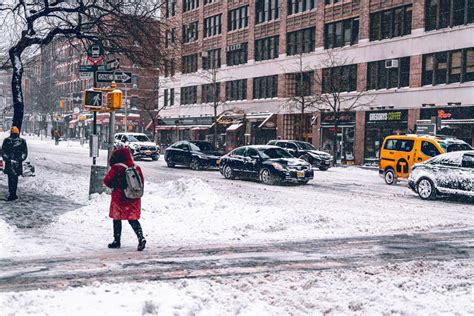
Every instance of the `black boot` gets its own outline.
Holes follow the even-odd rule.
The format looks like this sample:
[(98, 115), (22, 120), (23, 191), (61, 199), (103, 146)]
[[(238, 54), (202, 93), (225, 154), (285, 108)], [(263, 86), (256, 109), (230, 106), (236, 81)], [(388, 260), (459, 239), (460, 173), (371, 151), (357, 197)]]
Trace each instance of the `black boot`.
[(137, 249), (138, 251), (142, 251), (144, 250), (146, 245), (146, 241), (143, 235), (143, 232), (140, 224), (138, 220), (130, 220), (129, 222), (137, 236), (138, 242), (139, 242), (138, 245)]
[(114, 240), (112, 243), (108, 244), (108, 248), (111, 248), (116, 249), (121, 247), (121, 241), (120, 243), (121, 237), (121, 232), (122, 228), (121, 221), (119, 220), (113, 220), (114, 239)]

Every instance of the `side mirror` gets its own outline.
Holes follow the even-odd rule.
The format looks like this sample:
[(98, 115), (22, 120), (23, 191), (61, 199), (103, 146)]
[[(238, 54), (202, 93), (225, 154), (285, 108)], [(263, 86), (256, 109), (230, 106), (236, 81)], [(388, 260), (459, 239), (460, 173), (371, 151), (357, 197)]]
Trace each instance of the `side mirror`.
[(257, 160), (261, 158), (260, 157), (259, 155), (251, 155), (250, 158), (253, 159)]

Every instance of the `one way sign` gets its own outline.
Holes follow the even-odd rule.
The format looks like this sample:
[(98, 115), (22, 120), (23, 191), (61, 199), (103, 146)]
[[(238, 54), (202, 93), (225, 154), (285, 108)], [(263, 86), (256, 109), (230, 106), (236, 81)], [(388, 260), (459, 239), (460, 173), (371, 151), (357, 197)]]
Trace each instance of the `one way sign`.
[(117, 83), (131, 83), (132, 81), (132, 73), (128, 72), (116, 72), (98, 71), (97, 74), (97, 82), (104, 83), (106, 83), (114, 81)]

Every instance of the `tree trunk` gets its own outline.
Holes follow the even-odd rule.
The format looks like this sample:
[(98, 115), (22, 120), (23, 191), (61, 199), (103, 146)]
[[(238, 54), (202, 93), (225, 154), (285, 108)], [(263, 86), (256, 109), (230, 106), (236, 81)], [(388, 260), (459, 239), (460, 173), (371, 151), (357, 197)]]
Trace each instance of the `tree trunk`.
[(23, 67), (21, 59), (21, 53), (19, 53), (15, 50), (11, 50), (9, 53), (11, 63), (13, 67), (12, 80), (12, 86), (13, 108), (14, 112), (12, 125), (17, 127), (21, 130), (24, 114), (24, 102), (22, 90), (22, 85)]
[(306, 140), (304, 139), (305, 125), (305, 120), (304, 116), (305, 114), (305, 110), (303, 106), (302, 105), (300, 120), (300, 140), (302, 141)]
[(213, 142), (214, 148), (217, 148), (217, 140), (218, 128), (217, 123), (217, 105), (215, 101), (214, 102), (214, 106), (213, 104), (214, 110), (214, 137)]
[(333, 142), (334, 142), (333, 149), (333, 161), (334, 167), (337, 163), (338, 154), (339, 152), (338, 147), (337, 133), (338, 135), (338, 116), (337, 112), (334, 112), (334, 125)]

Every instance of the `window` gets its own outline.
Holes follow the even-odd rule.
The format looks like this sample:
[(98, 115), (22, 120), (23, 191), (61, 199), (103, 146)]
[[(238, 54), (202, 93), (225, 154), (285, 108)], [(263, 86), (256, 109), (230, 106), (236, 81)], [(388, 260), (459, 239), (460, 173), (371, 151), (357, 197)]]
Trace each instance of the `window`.
[(204, 5), (210, 4), (213, 3), (214, 3), (218, 0), (204, 0)]
[(391, 139), (390, 139), (385, 143), (384, 149), (387, 150), (392, 150), (396, 151), (409, 152), (413, 149), (414, 141), (412, 140)]
[(359, 18), (353, 18), (348, 20), (338, 21), (333, 23), (325, 24), (325, 33), (324, 44), (326, 49), (330, 48), (341, 47), (348, 45), (353, 45), (358, 43), (359, 31)]
[(286, 74), (286, 89), (288, 96), (292, 97), (297, 96), (308, 96), (312, 95), (313, 91), (314, 78), (314, 74), (313, 70), (308, 72), (303, 72)]
[(165, 5), (166, 17), (167, 18), (171, 17), (176, 15), (176, 9), (177, 5), (176, 0), (167, 0)]
[(173, 106), (174, 104), (174, 88), (170, 88), (172, 89), (165, 89), (164, 92), (164, 105), (165, 107), (169, 106)]
[(227, 66), (233, 66), (247, 63), (248, 59), (248, 44), (246, 43), (240, 43), (242, 44), (231, 45), (226, 48), (227, 53), (226, 51), (227, 57), (226, 55)]
[(349, 65), (323, 69), (323, 76), (322, 89), (323, 93), (334, 93), (356, 91), (357, 87), (357, 65)]
[(253, 99), (261, 99), (272, 98), (277, 97), (278, 83), (278, 78), (277, 74), (272, 76), (259, 77), (253, 79)]
[(474, 155), (468, 154), (464, 154), (466, 155), (463, 155), (462, 163), (462, 167), (467, 168), (469, 168), (474, 169)]
[(233, 100), (246, 100), (247, 98), (247, 79), (241, 79), (243, 80), (238, 80), (230, 81), (226, 82), (226, 100), (232, 101)]
[(181, 105), (192, 104), (196, 104), (197, 102), (197, 86), (189, 86), (187, 87), (182, 87), (181, 90), (181, 95), (180, 97), (181, 101)]
[(463, 82), (474, 81), (474, 48), (467, 48), (465, 49), (441, 52), (423, 55), (422, 78), (423, 85), (433, 85), (446, 83)]
[(208, 84), (202, 85), (202, 102), (205, 103), (212, 103), (215, 101), (219, 101), (220, 99), (220, 83), (212, 83)]
[(213, 36), (220, 34), (221, 34), (222, 30), (222, 14), (221, 14), (213, 16), (204, 19), (204, 37), (208, 37)]
[(339, 3), (343, 0), (325, 0), (325, 5), (330, 5)]
[(256, 0), (256, 24), (262, 23), (262, 22), (274, 20), (279, 18), (279, 10), (280, 5), (279, 0)]
[(300, 30), (293, 32), (287, 33), (287, 55), (294, 55), (304, 53), (308, 53), (314, 51), (315, 47), (315, 27)]
[(213, 69), (220, 68), (221, 66), (221, 49), (219, 48), (220, 49), (215, 49), (207, 51), (207, 56), (203, 56), (203, 69), (207, 70), (208, 69)]
[(183, 25), (182, 31), (183, 43), (187, 43), (195, 41), (199, 40), (198, 39), (198, 23), (197, 21), (186, 25)]
[(166, 30), (165, 35), (165, 47), (167, 47), (167, 48), (176, 44), (176, 28), (172, 28), (168, 30)]
[(425, 30), (427, 31), (462, 25), (470, 23), (474, 23), (474, 0), (425, 0)]
[(278, 58), (279, 54), (279, 36), (272, 36), (274, 37), (269, 37), (261, 39), (255, 41), (255, 60), (258, 61), (273, 59)]
[(248, 25), (248, 5), (244, 6), (236, 9), (230, 10), (228, 14), (228, 31), (231, 31), (247, 27)]
[(380, 40), (390, 38), (407, 35), (411, 33), (412, 15), (412, 5), (405, 6), (377, 12), (370, 14), (370, 41)]
[(287, 0), (288, 11), (288, 15), (290, 15), (294, 14), (311, 10), (315, 8), (315, 6), (316, 0)]
[(435, 145), (434, 146), (431, 142), (423, 141), (422, 140), (421, 149), (422, 153), (430, 157), (432, 157), (436, 156), (440, 154), (439, 150), (437, 149)]
[(164, 73), (165, 77), (174, 76), (175, 74), (176, 67), (175, 60), (173, 59), (169, 59), (164, 61)]
[(197, 54), (193, 54), (191, 55), (183, 56), (182, 59), (182, 74), (196, 72), (198, 67), (197, 63), (198, 57), (198, 55)]
[(246, 151), (244, 156), (247, 157), (253, 158), (254, 157), (260, 157), (260, 155), (256, 149), (248, 147)]
[(193, 10), (199, 7), (199, 0), (183, 0), (183, 12), (187, 12), (188, 11)]
[(377, 61), (368, 63), (367, 78), (367, 90), (385, 89), (401, 87), (405, 87), (409, 86), (410, 61), (410, 57), (403, 57), (405, 58), (392, 59), (398, 63), (398, 67), (386, 68), (386, 60)]
[(245, 150), (246, 152), (246, 147), (243, 147), (236, 149), (230, 154), (233, 156), (244, 156)]

